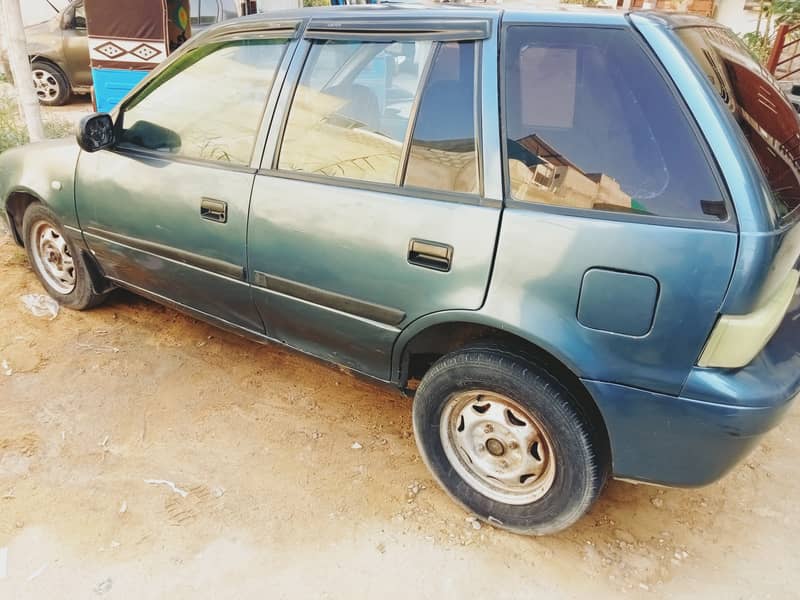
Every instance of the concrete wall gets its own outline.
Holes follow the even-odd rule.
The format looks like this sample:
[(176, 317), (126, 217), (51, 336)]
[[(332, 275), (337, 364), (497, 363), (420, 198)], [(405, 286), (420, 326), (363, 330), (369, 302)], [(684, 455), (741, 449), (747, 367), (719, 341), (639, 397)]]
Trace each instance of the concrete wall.
[(717, 9), (715, 19), (719, 22), (728, 27), (737, 33), (746, 33), (754, 31), (758, 17), (758, 11), (744, 10), (745, 0), (718, 0)]
[(67, 3), (62, 1), (51, 4), (45, 0), (21, 0), (20, 7), (23, 19), (23, 23), (27, 26), (45, 21), (51, 18), (57, 14), (56, 9), (63, 9)]
[(268, 10), (295, 8), (302, 6), (302, 0), (258, 0), (258, 8), (260, 12), (264, 12)]

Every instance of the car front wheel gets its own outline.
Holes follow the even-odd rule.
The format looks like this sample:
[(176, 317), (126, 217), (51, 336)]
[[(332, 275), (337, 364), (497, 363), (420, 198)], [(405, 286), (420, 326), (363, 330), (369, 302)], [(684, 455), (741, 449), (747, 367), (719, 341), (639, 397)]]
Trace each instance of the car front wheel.
[(415, 395), (413, 411), (414, 427), (418, 445), (426, 463), (440, 483), (453, 498), (484, 521), (514, 532), (537, 535), (552, 534), (568, 527), (584, 515), (598, 497), (607, 479), (610, 465), (604, 430), (596, 420), (554, 376), (521, 356), (491, 345), (459, 350), (440, 359), (424, 377)]
[(48, 63), (39, 61), (34, 61), (31, 66), (31, 70), (33, 78), (34, 87), (40, 103), (49, 106), (59, 106), (65, 104), (69, 98), (70, 94), (70, 87), (66, 78), (62, 72), (56, 67)]
[(33, 203), (26, 209), (23, 219), (23, 239), (30, 264), (49, 295), (65, 307), (77, 310), (83, 310), (97, 305), (105, 299), (106, 294), (94, 292), (91, 276), (84, 258), (64, 233), (64, 229), (53, 212), (43, 204)]

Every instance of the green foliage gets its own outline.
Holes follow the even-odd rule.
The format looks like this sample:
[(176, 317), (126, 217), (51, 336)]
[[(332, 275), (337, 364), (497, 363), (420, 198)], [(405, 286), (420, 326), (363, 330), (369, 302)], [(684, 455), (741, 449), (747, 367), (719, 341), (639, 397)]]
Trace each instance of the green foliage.
[[(791, 25), (800, 23), (800, 0), (760, 0), (759, 14), (755, 31), (739, 35), (754, 56), (762, 63), (766, 63), (775, 39), (775, 35), (778, 25), (784, 24)], [(797, 39), (800, 32), (791, 32), (787, 38), (787, 42)]]
[(769, 56), (772, 44), (772, 40), (770, 36), (757, 32), (751, 32), (749, 33), (741, 34), (740, 37), (753, 55), (760, 63), (765, 63)]
[[(0, 93), (0, 152), (13, 147), (25, 144), (29, 141), (27, 132), (24, 125), (19, 117), (17, 103), (14, 97)], [(49, 119), (44, 122), (46, 136), (53, 139), (67, 137), (73, 134), (75, 129), (72, 124), (62, 119)]]
[(74, 136), (76, 132), (76, 124), (60, 118), (56, 118), (52, 119), (44, 119), (44, 126), (45, 136), (49, 139), (59, 139)]
[(4, 151), (9, 148), (27, 143), (27, 134), (24, 127), (19, 120), (17, 108), (15, 100), (4, 95), (0, 97), (0, 152)]
[(303, 0), (303, 7), (326, 6), (330, 6), (330, 0)]
[(771, 10), (777, 24), (792, 24), (800, 22), (800, 0), (775, 0), (771, 6)]

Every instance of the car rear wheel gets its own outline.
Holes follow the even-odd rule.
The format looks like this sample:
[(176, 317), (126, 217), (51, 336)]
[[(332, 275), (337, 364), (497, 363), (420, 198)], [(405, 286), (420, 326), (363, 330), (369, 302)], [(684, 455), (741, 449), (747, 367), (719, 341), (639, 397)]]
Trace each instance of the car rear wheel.
[(38, 278), (50, 296), (67, 308), (82, 310), (98, 305), (106, 298), (107, 294), (95, 292), (92, 283), (92, 279), (84, 258), (65, 234), (64, 229), (53, 212), (42, 204), (34, 203), (28, 207), (23, 218), (23, 238), (29, 261)]
[(31, 66), (34, 85), (35, 90), (40, 103), (49, 106), (59, 106), (65, 104), (69, 98), (70, 92), (70, 86), (64, 74), (55, 66), (45, 62), (38, 61), (34, 61)]
[(416, 438), (423, 458), (439, 482), (453, 498), (484, 521), (514, 532), (537, 535), (552, 534), (568, 527), (584, 515), (598, 497), (608, 477), (610, 464), (608, 446), (603, 427), (554, 376), (521, 356), (493, 346), (477, 346), (452, 353), (439, 360), (424, 377), (415, 395), (413, 417)]

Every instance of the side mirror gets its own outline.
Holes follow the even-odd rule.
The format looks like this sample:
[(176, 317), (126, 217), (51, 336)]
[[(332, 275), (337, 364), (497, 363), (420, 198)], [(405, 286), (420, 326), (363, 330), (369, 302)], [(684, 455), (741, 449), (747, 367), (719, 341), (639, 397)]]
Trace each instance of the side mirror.
[(74, 29), (75, 8), (73, 7), (69, 7), (62, 13), (61, 22), (61, 29), (65, 30)]
[(114, 142), (114, 124), (111, 116), (105, 113), (94, 113), (83, 118), (79, 124), (77, 134), (77, 142), (81, 149), (87, 152), (95, 152), (99, 150), (113, 146)]

